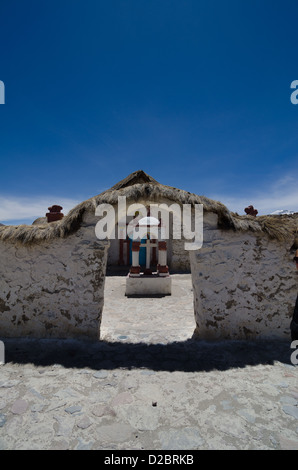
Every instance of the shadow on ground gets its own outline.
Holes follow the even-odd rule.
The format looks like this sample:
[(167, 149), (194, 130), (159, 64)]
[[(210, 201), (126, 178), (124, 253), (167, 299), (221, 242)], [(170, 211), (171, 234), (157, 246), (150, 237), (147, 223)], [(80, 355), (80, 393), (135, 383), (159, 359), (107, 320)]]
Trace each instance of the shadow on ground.
[(121, 342), (107, 342), (101, 341), (93, 343), (78, 340), (36, 339), (19, 338), (15, 339), (10, 339), (1, 338), (5, 346), (5, 363), (30, 364), (37, 366), (49, 366), (57, 364), (67, 368), (90, 368), (96, 370), (104, 369), (109, 370), (120, 368), (128, 369), (143, 368), (159, 371), (176, 371), (195, 372), (217, 370), (223, 371), (232, 368), (242, 368), (248, 365), (255, 365), (264, 364), (273, 365), (275, 361), (291, 364), (290, 358), (293, 351), (290, 347), (290, 341), (271, 340), (261, 341), (231, 341), (209, 342), (190, 339), (186, 341), (163, 344), (129, 343)]

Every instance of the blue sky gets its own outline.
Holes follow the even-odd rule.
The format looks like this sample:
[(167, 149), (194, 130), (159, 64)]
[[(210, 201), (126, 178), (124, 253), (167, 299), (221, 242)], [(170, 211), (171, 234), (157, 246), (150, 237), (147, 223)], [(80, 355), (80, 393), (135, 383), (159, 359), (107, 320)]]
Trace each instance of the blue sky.
[(160, 182), (219, 200), (241, 215), (247, 205), (252, 204), (263, 214), (280, 209), (298, 210), (298, 106), (291, 103), (291, 82), (298, 79), (298, 0), (170, 0), (43, 0), (1, 0), (0, 57), (0, 78), (5, 84), (5, 105), (0, 105), (0, 222), (13, 224), (24, 222), (31, 223), (36, 217), (44, 215), (50, 205), (61, 204), (65, 213), (77, 203), (105, 190), (137, 169), (143, 169)]

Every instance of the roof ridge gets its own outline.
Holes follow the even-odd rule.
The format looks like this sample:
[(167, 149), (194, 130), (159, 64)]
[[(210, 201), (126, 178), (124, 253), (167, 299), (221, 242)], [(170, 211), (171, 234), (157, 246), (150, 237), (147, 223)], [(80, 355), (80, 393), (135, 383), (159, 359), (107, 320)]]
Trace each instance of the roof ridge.
[(156, 180), (144, 171), (142, 170), (138, 170), (130, 174), (125, 178), (117, 183), (113, 186), (112, 186), (111, 190), (116, 190), (130, 186), (133, 186), (134, 184), (147, 183), (159, 184)]

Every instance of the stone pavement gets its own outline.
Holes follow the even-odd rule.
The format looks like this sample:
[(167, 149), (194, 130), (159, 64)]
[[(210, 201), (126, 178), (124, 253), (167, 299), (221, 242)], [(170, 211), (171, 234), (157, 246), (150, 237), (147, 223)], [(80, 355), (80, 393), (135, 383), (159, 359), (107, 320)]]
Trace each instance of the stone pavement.
[(290, 341), (225, 341), (213, 343), (191, 339), (194, 326), (190, 275), (174, 275), (173, 280), (173, 296), (153, 299), (128, 299), (123, 296), (125, 278), (108, 276), (106, 280), (106, 303), (103, 314), (102, 333), (104, 340), (97, 343), (75, 340), (1, 339), (5, 342), (6, 363), (0, 366), (0, 449), (88, 449), (121, 450), (146, 450), (245, 449), (298, 449), (298, 390), (297, 367), (291, 364)]
[(143, 342), (153, 344), (187, 340), (192, 337), (195, 327), (192, 286), (190, 274), (176, 274), (172, 276), (172, 295), (160, 297), (145, 297), (141, 298), (133, 297), (127, 298), (125, 295), (125, 288), (126, 276), (107, 276), (105, 283), (105, 299), (110, 299), (105, 303), (102, 317), (101, 330), (101, 339), (108, 341), (112, 341), (125, 340), (132, 343)]

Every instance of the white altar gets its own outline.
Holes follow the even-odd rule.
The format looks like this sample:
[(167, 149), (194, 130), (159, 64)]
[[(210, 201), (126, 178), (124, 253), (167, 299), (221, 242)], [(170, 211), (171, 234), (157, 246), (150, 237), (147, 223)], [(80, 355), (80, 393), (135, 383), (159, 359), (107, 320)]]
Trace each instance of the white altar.
[[(167, 246), (166, 241), (160, 240), (161, 232), (159, 229), (159, 221), (152, 217), (146, 216), (138, 222), (139, 227), (146, 227), (147, 238), (145, 242), (134, 240), (132, 243), (132, 265), (126, 280), (126, 296), (142, 296), (167, 295), (171, 295), (171, 278), (167, 264)], [(146, 266), (143, 273), (141, 271), (141, 267), (139, 263), (139, 252), (141, 247), (146, 247)], [(158, 262), (156, 271), (153, 271), (150, 264), (152, 248), (158, 248)]]

